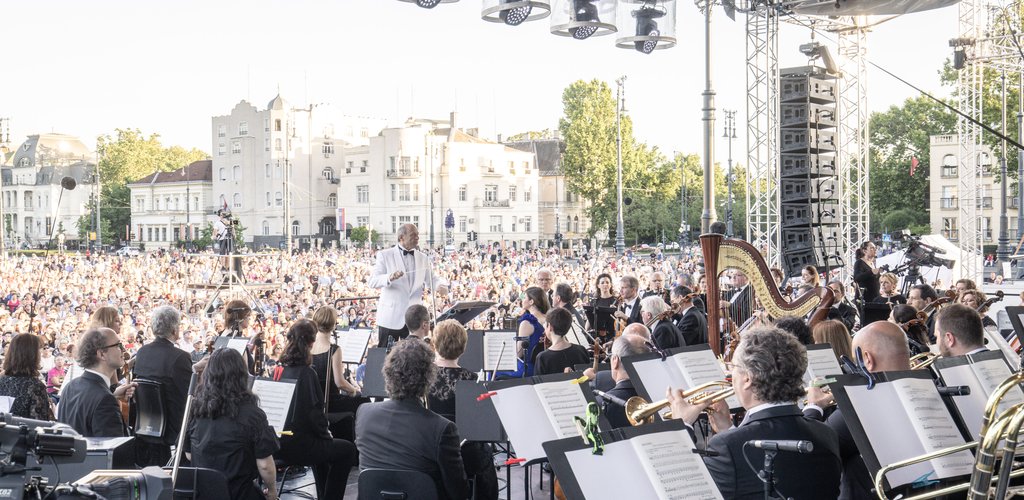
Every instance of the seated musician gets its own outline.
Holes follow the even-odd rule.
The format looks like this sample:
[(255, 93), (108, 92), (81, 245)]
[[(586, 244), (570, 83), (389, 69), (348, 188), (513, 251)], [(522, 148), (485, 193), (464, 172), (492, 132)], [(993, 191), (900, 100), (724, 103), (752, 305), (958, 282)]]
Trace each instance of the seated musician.
[(589, 344), (589, 340), (585, 334), (584, 326), (586, 319), (575, 307), (576, 295), (570, 286), (564, 283), (558, 283), (554, 289), (552, 303), (552, 308), (563, 308), (571, 314), (572, 320), (569, 335), (576, 340), (572, 341), (585, 346)]
[(744, 273), (738, 270), (733, 270), (731, 280), (732, 289), (727, 300), (720, 301), (720, 308), (728, 310), (728, 314), (733, 320), (737, 326), (742, 326), (754, 312), (754, 296), (753, 289), (749, 284), (749, 279)]
[(945, 357), (957, 356), (987, 351), (981, 318), (975, 310), (963, 304), (952, 304), (943, 308), (938, 314), (935, 329), (940, 354)]
[(469, 490), (460, 449), (460, 438), (455, 424), (425, 408), (422, 402), (430, 390), (436, 376), (435, 354), (425, 342), (404, 340), (395, 344), (384, 361), (383, 373), (390, 400), (359, 406), (356, 422), (356, 443), (359, 450), (359, 465), (362, 470), (373, 468), (412, 470), (426, 473), (434, 479), (438, 495), (442, 499), (467, 499)]
[(776, 320), (775, 327), (793, 335), (802, 345), (809, 345), (814, 343), (811, 329), (807, 322), (802, 318), (791, 316), (786, 316)]
[(966, 290), (960, 293), (958, 302), (976, 311), (980, 316), (984, 327), (996, 327), (997, 325), (993, 319), (987, 315), (988, 306), (980, 307), (985, 304), (987, 297), (983, 291), (974, 289), (976, 290)]
[[(852, 344), (853, 350), (860, 348), (866, 369), (872, 373), (910, 370), (909, 349), (903, 332), (895, 323), (878, 321), (865, 326), (854, 336)], [(839, 437), (839, 451), (843, 466), (843, 472), (839, 500), (867, 500), (877, 498), (873, 490), (873, 480), (866, 467), (841, 410), (837, 409), (827, 418), (826, 423)], [(834, 404), (832, 394), (825, 389), (812, 387), (807, 390), (808, 407), (805, 408), (805, 415), (812, 413), (816, 407), (820, 416), (821, 409)]]
[(902, 328), (906, 334), (912, 355), (919, 354), (928, 350), (929, 341), (927, 328), (924, 320), (919, 319), (917, 309), (910, 305), (904, 304), (897, 304), (892, 309), (889, 320)]
[(537, 355), (535, 370), (535, 375), (545, 375), (558, 373), (571, 372), (576, 364), (587, 364), (590, 360), (590, 355), (588, 350), (580, 345), (569, 342), (566, 337), (572, 325), (572, 314), (564, 308), (559, 307), (549, 311), (545, 317), (546, 321), (545, 334), (552, 344)]
[[(776, 328), (757, 328), (744, 333), (729, 367), (736, 396), (747, 411), (746, 418), (736, 427), (732, 427), (732, 420), (725, 402), (716, 403), (709, 418), (716, 433), (707, 442), (708, 455), (704, 460), (724, 498), (749, 499), (764, 498), (764, 485), (747, 463), (763, 464), (763, 452), (744, 445), (751, 440), (806, 440), (813, 443), (813, 451), (807, 454), (781, 453), (776, 458), (775, 478), (778, 492), (785, 498), (806, 499), (836, 498), (839, 492), (841, 469), (838, 439), (835, 432), (820, 422), (804, 417), (795, 402), (806, 394), (802, 378), (807, 366), (806, 350), (793, 336)], [(682, 391), (675, 389), (669, 392), (673, 415), (691, 425), (707, 407), (707, 403), (692, 406), (682, 395)]]
[[(924, 311), (927, 307), (938, 299), (938, 295), (934, 288), (929, 285), (923, 284), (919, 284), (912, 287), (907, 298), (907, 304), (913, 306), (919, 311)], [(930, 342), (935, 342), (935, 314), (931, 314), (928, 319), (926, 325)]]
[(80, 339), (77, 349), (77, 363), (85, 369), (82, 375), (68, 383), (62, 393), (58, 411), (57, 420), (70, 426), (84, 437), (122, 437), (128, 435), (122, 416), (118, 400), (127, 401), (133, 396), (136, 383), (122, 385), (112, 392), (109, 382), (119, 368), (123, 367), (125, 362), (123, 357), (124, 347), (114, 330), (102, 327), (88, 330)]
[(670, 313), (669, 307), (660, 297), (652, 296), (640, 300), (643, 323), (651, 328), (653, 342), (657, 348), (663, 350), (685, 346), (686, 343), (682, 335), (666, 314)]
[(857, 309), (844, 301), (845, 295), (845, 288), (842, 282), (838, 280), (834, 280), (828, 283), (828, 287), (833, 291), (834, 297), (833, 305), (828, 314), (828, 319), (840, 320), (844, 323), (848, 330), (853, 331), (854, 326), (857, 322)]
[[(592, 381), (593, 388), (606, 392), (610, 391), (614, 387), (615, 382), (610, 370), (603, 370), (596, 372), (592, 367), (588, 367), (583, 373)], [(628, 335), (633, 335), (643, 338), (645, 343), (649, 343), (651, 335), (650, 330), (642, 324), (636, 323), (627, 326), (623, 332), (623, 336)], [(605, 352), (608, 352), (612, 345), (607, 343), (604, 348)]]
[(641, 300), (639, 296), (639, 282), (635, 276), (623, 276), (620, 281), (621, 310), (616, 312), (614, 316), (618, 319), (626, 321), (629, 324), (643, 322), (641, 316)]
[[(611, 366), (611, 376), (615, 383), (614, 387), (606, 392), (610, 395), (625, 401), (637, 395), (636, 391), (622, 361), (624, 357), (650, 352), (646, 339), (636, 335), (624, 334), (615, 340), (612, 346), (610, 362)], [(630, 427), (630, 423), (626, 417), (625, 408), (619, 405), (607, 403), (602, 411), (613, 428)]]
[(842, 322), (835, 320), (827, 320), (820, 323), (816, 324), (812, 330), (813, 344), (829, 344), (834, 352), (837, 359), (844, 355), (848, 358), (853, 359), (850, 333)]
[(685, 345), (708, 344), (708, 328), (706, 315), (694, 304), (691, 290), (684, 286), (677, 286), (672, 291), (672, 297), (673, 305), (681, 312), (676, 320), (675, 325), (682, 335)]
[[(468, 339), (466, 330), (458, 321), (449, 319), (441, 322), (433, 329), (432, 342), (436, 354), (433, 362), (437, 367), (437, 377), (429, 391), (427, 403), (430, 410), (456, 423), (456, 384), (462, 380), (477, 381), (477, 374), (461, 367), (458, 363), (459, 357), (464, 353)], [(461, 445), (461, 454), (467, 477), (474, 477), (475, 499), (496, 499), (498, 495), (498, 482), (491, 452), (484, 442), (468, 441)]]

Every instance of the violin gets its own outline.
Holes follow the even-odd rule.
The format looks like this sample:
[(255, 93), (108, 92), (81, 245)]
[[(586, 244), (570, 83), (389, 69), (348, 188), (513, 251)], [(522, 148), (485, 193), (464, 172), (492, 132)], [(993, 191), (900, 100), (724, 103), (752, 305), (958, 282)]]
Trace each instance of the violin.
[[(628, 323), (628, 319), (623, 319), (616, 316), (614, 320), (615, 338), (621, 336), (624, 330)], [(624, 312), (623, 308), (624, 300), (621, 294), (616, 297), (615, 308), (620, 312)]]
[(1002, 301), (1005, 295), (1003, 291), (999, 289), (994, 296), (987, 299), (981, 304), (975, 310), (980, 313), (990, 306), (996, 302)]
[(957, 297), (957, 293), (955, 289), (951, 289), (946, 291), (944, 295), (926, 306), (920, 311), (926, 313), (924, 314), (929, 314), (939, 307), (947, 303), (951, 302)]

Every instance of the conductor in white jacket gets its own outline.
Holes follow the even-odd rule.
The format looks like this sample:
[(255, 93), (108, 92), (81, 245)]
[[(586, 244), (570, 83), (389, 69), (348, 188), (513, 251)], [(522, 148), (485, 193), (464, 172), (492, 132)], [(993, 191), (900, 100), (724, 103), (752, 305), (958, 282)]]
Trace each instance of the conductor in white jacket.
[(448, 293), (447, 282), (438, 277), (431, 267), (431, 259), (424, 253), (417, 249), (419, 237), (417, 226), (411, 224), (403, 224), (398, 231), (398, 244), (394, 247), (378, 252), (374, 269), (369, 279), (369, 286), (381, 289), (376, 315), (379, 332), (379, 347), (387, 347), (390, 339), (397, 341), (406, 337), (409, 333), (405, 323), (405, 312), (410, 305), (421, 304), (425, 286), (433, 286), (436, 294), (444, 296)]

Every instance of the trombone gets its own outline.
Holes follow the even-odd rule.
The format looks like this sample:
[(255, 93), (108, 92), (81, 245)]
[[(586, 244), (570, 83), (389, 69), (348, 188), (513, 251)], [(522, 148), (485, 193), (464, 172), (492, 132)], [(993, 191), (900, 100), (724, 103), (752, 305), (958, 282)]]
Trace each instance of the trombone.
[[(726, 380), (719, 380), (705, 383), (683, 392), (683, 397), (688, 399), (690, 403), (695, 405), (707, 403), (712, 404), (732, 396), (734, 392), (731, 382)], [(669, 399), (665, 399), (654, 402), (648, 402), (641, 397), (635, 396), (628, 399), (625, 408), (627, 419), (634, 426), (653, 422), (653, 415), (670, 405)], [(713, 388), (721, 388), (717, 391), (708, 391)], [(671, 412), (664, 416), (671, 419)]]
[(923, 352), (910, 358), (911, 369), (915, 370), (920, 369), (927, 369), (941, 356), (931, 352)]
[[(905, 498), (904, 500), (922, 500), (935, 498), (959, 492), (968, 491), (967, 497), (973, 500), (988, 499), (992, 483), (996, 484), (996, 498), (1004, 498), (1011, 478), (1024, 476), (1024, 467), (1013, 471), (1013, 459), (1020, 444), (1020, 432), (1024, 424), (1024, 403), (1017, 404), (1001, 413), (998, 410), (1004, 396), (1013, 388), (1024, 382), (1024, 371), (1019, 371), (1006, 378), (992, 393), (987, 401), (979, 440), (925, 454), (888, 465), (879, 470), (874, 479), (874, 486), (879, 499), (886, 500), (884, 489), (885, 475), (893, 470), (923, 462), (977, 448), (974, 470), (969, 481), (953, 485)], [(999, 475), (994, 474), (999, 443), (1005, 441)]]

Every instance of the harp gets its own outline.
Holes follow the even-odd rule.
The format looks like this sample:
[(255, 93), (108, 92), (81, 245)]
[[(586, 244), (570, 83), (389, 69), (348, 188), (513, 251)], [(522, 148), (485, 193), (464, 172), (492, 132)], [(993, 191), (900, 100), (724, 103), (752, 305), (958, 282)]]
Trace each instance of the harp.
[(810, 322), (812, 326), (826, 318), (834, 300), (833, 292), (827, 287), (817, 287), (790, 302), (786, 301), (775, 284), (768, 267), (760, 253), (749, 243), (736, 239), (727, 239), (721, 234), (705, 234), (700, 236), (700, 240), (705, 264), (708, 303), (708, 340), (713, 352), (717, 356), (721, 355), (724, 349), (719, 320), (721, 315), (720, 308), (709, 303), (721, 295), (718, 277), (721, 272), (729, 268), (739, 269), (747, 276), (755, 294), (768, 314), (775, 318), (790, 316), (802, 317), (815, 310)]

